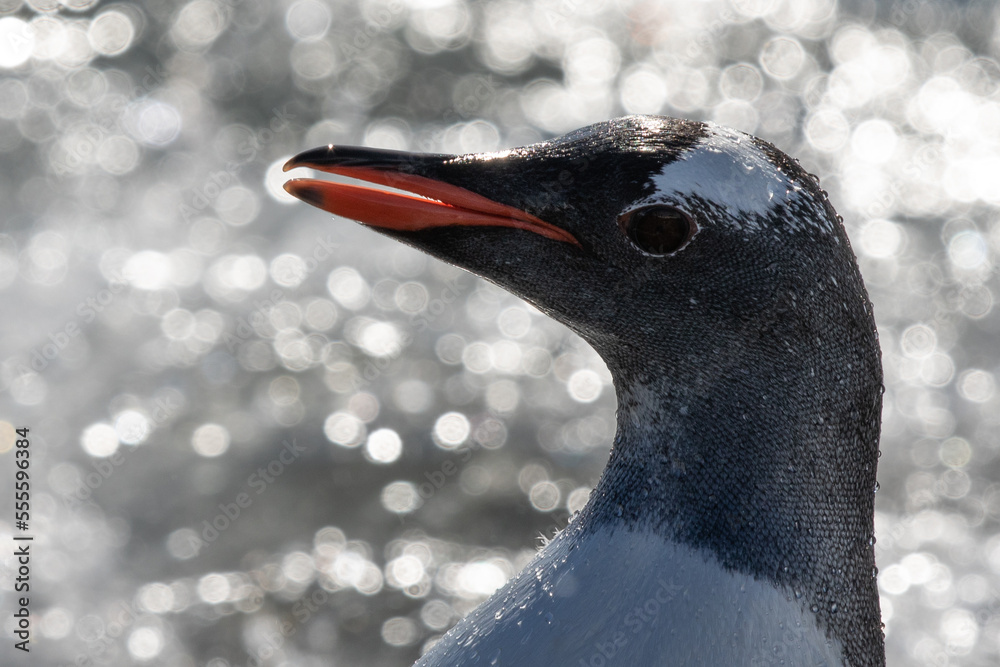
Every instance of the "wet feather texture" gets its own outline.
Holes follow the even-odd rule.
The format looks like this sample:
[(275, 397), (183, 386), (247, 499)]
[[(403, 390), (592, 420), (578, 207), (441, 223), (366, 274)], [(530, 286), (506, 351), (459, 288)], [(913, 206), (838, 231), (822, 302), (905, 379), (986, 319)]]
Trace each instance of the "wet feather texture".
[[(650, 596), (660, 572), (689, 572), (673, 580), (686, 594), (665, 604), (671, 619), (640, 632), (608, 665), (757, 664), (782, 655), (794, 663), (880, 665), (885, 661), (872, 540), (882, 389), (880, 354), (871, 306), (842, 224), (816, 181), (775, 148), (748, 135), (701, 123), (654, 116), (632, 116), (589, 126), (564, 137), (496, 155), (438, 156), (372, 154), (376, 169), (432, 179), (519, 210), (571, 235), (578, 243), (564, 243), (498, 218), (490, 226), (451, 224), (414, 229), (406, 214), (358, 218), (375, 229), (509, 289), (573, 329), (599, 352), (612, 374), (618, 398), (618, 427), (607, 467), (589, 502), (568, 530), (543, 550), (538, 559), (452, 631), (420, 661), (420, 665), (463, 665), (490, 654), (495, 665), (547, 665), (557, 656), (586, 660), (595, 637), (610, 631), (622, 614), (604, 607), (607, 589), (619, 591), (621, 610)], [(698, 231), (687, 245), (656, 257), (639, 249), (618, 223), (623, 213), (656, 203), (668, 203), (695, 221)], [(350, 176), (361, 149), (331, 149), (289, 163)], [(575, 165), (583, 165), (575, 179), (556, 196), (538, 186)], [(567, 574), (580, 580), (560, 605), (550, 601), (553, 578)], [(313, 204), (337, 213), (340, 186), (317, 184), (330, 194)], [(808, 636), (786, 647), (778, 638), (792, 625)], [(636, 543), (642, 543), (642, 563), (628, 564)], [(518, 621), (492, 623), (506, 614)]]

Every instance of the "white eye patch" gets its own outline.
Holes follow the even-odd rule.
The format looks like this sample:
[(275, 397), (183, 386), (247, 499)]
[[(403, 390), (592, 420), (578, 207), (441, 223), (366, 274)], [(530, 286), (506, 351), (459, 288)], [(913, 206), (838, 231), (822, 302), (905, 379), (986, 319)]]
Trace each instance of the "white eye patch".
[(763, 221), (783, 210), (788, 214), (783, 226), (796, 231), (807, 225), (830, 229), (830, 223), (812, 191), (805, 189), (780, 170), (756, 144), (750, 136), (714, 125), (708, 127), (706, 136), (672, 162), (665, 165), (653, 179), (656, 193), (636, 204), (648, 204), (673, 200), (690, 201), (699, 198), (726, 212), (731, 223), (746, 231), (761, 230)]

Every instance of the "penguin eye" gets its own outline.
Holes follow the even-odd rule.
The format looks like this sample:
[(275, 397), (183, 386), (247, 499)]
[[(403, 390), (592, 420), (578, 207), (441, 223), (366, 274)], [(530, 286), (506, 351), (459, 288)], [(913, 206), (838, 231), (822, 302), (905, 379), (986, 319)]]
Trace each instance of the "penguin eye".
[(696, 224), (686, 213), (674, 207), (662, 205), (655, 205), (634, 210), (623, 214), (619, 219), (622, 228), (634, 245), (647, 254), (661, 256), (673, 253), (685, 246), (697, 229)]

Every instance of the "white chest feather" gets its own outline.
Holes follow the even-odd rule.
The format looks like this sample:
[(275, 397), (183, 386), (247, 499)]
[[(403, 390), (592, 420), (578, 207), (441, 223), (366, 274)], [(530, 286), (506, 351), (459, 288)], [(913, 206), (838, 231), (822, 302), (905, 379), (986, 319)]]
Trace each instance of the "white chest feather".
[(418, 667), (431, 667), (479, 665), (522, 667), (635, 667), (693, 665), (842, 665), (839, 647), (831, 643), (790, 592), (778, 589), (769, 583), (724, 570), (713, 558), (682, 545), (667, 543), (657, 535), (620, 528), (585, 534), (573, 524), (517, 576), (458, 625), (417, 663)]

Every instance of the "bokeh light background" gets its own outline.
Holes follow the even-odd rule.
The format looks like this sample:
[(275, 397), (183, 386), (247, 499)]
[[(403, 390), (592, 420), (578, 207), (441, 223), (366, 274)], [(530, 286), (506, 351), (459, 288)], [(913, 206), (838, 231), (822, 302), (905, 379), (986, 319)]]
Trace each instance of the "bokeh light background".
[[(202, 0), (133, 4), (70, 0), (0, 0), (0, 469), (2, 545), (10, 545), (13, 427), (31, 427), (33, 491), (32, 665), (404, 665), (518, 569), (583, 504), (607, 457), (616, 406), (607, 370), (586, 344), (527, 305), (482, 281), (285, 197), (280, 164), (297, 151), (330, 142), (441, 152), (488, 150), (527, 143), (624, 113), (656, 113), (717, 121), (769, 139), (819, 176), (849, 228), (877, 312), (887, 381), (877, 510), (877, 552), (890, 665), (994, 665), (1000, 661), (1000, 414), (996, 260), (1000, 247), (1000, 34), (993, 2), (781, 0), (468, 2), (463, 0)], [(0, 663), (23, 664), (13, 645), (12, 550), (4, 546)]]

